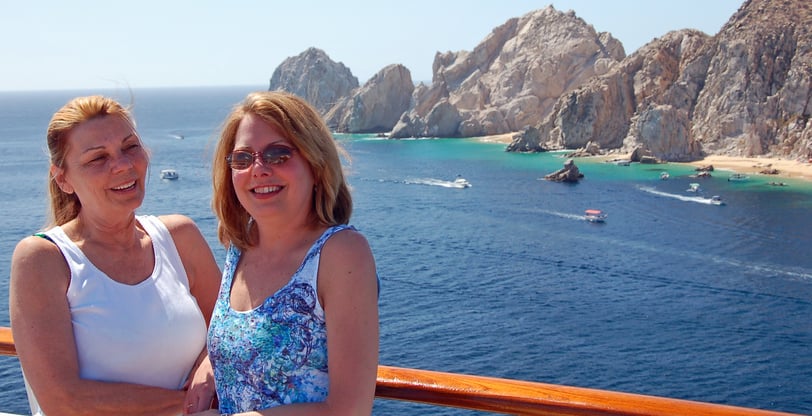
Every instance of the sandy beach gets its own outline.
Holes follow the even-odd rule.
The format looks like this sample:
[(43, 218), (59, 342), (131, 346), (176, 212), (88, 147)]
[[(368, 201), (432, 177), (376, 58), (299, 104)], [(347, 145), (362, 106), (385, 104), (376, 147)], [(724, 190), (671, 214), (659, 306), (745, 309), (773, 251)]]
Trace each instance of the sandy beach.
[(483, 142), (500, 143), (506, 144), (506, 145), (511, 143), (513, 139), (513, 136), (518, 133), (513, 132), (511, 133), (507, 133), (495, 135), (487, 136), (476, 137), (472, 138)]
[[(802, 161), (779, 158), (753, 157), (749, 158), (724, 156), (708, 156), (704, 159), (688, 163), (690, 165), (698, 167), (703, 166), (712, 165), (715, 170), (726, 170), (753, 175), (762, 175), (766, 177), (787, 178), (801, 179), (809, 181), (812, 181), (812, 164), (807, 161)], [(776, 170), (777, 174), (761, 174), (762, 171)]]
[[(712, 165), (715, 170), (722, 170), (751, 175), (762, 175), (766, 177), (803, 179), (812, 182), (812, 162), (778, 158), (716, 156), (708, 156), (703, 159), (683, 164), (699, 167)], [(498, 135), (478, 137), (474, 139), (486, 142), (494, 142), (507, 144), (511, 143), (514, 133), (507, 133)], [(611, 155), (597, 156), (603, 158), (622, 159), (623, 155), (613, 154)], [(777, 174), (761, 174), (766, 170), (776, 170)]]

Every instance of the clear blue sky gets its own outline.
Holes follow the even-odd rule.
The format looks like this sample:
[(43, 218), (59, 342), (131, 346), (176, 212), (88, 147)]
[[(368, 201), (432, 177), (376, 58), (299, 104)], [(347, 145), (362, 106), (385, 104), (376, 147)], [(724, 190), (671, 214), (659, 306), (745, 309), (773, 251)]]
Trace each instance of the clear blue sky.
[(431, 80), (431, 68), (435, 52), (471, 50), (494, 29), (509, 19), (552, 4), (559, 11), (571, 10), (600, 32), (607, 31), (622, 42), (627, 54), (671, 30), (693, 28), (714, 35), (741, 5), (744, 0), (576, 0), (540, 1), (518, 0), (418, 0), (391, 2), (381, 0), (310, 1), (238, 0), (229, 1), (203, 0), (66, 1), (58, 0), (8, 1), (3, 1), (0, 17), (0, 91), (181, 86), (242, 85), (266, 87), (275, 68), (287, 57), (298, 55), (310, 46), (322, 49), (334, 60), (345, 63), (362, 84), (384, 66), (395, 63), (406, 65), (415, 81)]

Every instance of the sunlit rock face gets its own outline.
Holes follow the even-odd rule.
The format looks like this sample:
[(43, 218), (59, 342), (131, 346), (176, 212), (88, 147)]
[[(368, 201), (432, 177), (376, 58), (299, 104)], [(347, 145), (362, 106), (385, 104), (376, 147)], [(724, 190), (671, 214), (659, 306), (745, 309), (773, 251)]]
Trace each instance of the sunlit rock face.
[(597, 77), (558, 99), (553, 110), (538, 127), (538, 133), (531, 138), (520, 134), (510, 147), (517, 150), (539, 148), (578, 148), (591, 141), (603, 148), (627, 152), (641, 147), (660, 160), (681, 161), (694, 160), (708, 154), (739, 156), (763, 155), (806, 159), (812, 154), (812, 130), (808, 124), (812, 94), (812, 41), (807, 23), (812, 17), (812, 3), (801, 0), (751, 0), (743, 5), (718, 34), (712, 36), (692, 30), (674, 31), (654, 40), (622, 61), (605, 74)]

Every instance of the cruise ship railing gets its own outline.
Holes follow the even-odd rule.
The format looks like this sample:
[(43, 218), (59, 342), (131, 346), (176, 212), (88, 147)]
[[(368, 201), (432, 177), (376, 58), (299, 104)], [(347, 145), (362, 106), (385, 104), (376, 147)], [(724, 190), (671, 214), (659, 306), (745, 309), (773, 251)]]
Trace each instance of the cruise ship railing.
[[(376, 398), (408, 401), (432, 405), (453, 407), (504, 414), (527, 415), (566, 416), (574, 415), (581, 416), (675, 416), (679, 415), (728, 416), (791, 415), (786, 413), (692, 401), (618, 392), (525, 381), (405, 368), (382, 365), (378, 366)], [(0, 326), (0, 355), (16, 356), (16, 350), (10, 328)], [(0, 413), (3, 406), (0, 402)]]

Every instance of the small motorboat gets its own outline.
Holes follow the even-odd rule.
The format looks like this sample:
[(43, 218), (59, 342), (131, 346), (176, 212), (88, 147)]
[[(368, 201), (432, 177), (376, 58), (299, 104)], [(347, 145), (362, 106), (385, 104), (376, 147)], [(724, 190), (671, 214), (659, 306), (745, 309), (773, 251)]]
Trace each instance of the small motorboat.
[(740, 182), (749, 180), (750, 178), (748, 175), (740, 173), (735, 173), (728, 177), (728, 181)]
[(660, 177), (661, 180), (666, 180), (670, 178), (670, 174), (667, 172), (661, 172)]
[(172, 169), (164, 169), (160, 171), (161, 180), (162, 179), (171, 180), (175, 180), (179, 178), (179, 176), (176, 170)]
[(467, 188), (472, 186), (470, 182), (466, 179), (462, 178), (461, 176), (457, 176), (457, 177), (453, 182), (454, 186), (456, 187), (463, 188)]
[(725, 205), (726, 203), (722, 200), (720, 196), (716, 195), (715, 195), (710, 198), (710, 203), (714, 205)]
[(693, 192), (695, 193), (699, 191), (700, 189), (700, 184), (698, 183), (690, 183), (689, 186), (689, 188), (685, 191), (689, 192)]
[(600, 210), (596, 209), (586, 209), (585, 212), (584, 219), (589, 222), (598, 223), (606, 222), (607, 215)]

